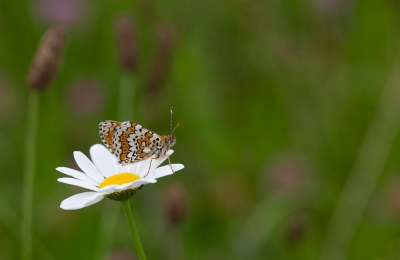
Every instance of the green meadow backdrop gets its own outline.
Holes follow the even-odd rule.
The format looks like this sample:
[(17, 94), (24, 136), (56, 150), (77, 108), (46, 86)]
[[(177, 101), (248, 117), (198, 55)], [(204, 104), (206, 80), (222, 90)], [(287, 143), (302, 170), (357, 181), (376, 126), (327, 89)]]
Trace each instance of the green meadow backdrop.
[[(395, 0), (224, 0), (216, 1), (164, 0), (122, 0), (106, 1), (84, 0), (0, 0), (0, 259), (21, 259), (23, 239), (21, 235), (24, 171), (28, 113), (28, 98), (32, 90), (25, 80), (43, 33), (54, 24), (62, 24), (66, 29), (66, 39), (58, 71), (50, 85), (39, 93), (39, 103), (32, 220), (32, 259), (136, 259), (132, 238), (120, 204), (107, 199), (84, 209), (69, 212), (59, 208), (60, 201), (85, 189), (56, 182), (63, 175), (54, 169), (60, 166), (77, 168), (72, 155), (75, 150), (89, 155), (91, 145), (102, 142), (97, 131), (99, 122), (107, 119), (133, 121), (161, 134), (169, 134), (169, 107), (174, 107), (173, 124), (181, 123), (175, 132), (177, 140), (171, 160), (185, 165), (185, 169), (145, 187), (130, 199), (133, 214), (148, 259), (261, 259), (340, 259), (400, 259), (400, 41), (400, 2)], [(128, 17), (134, 22), (132, 48), (136, 48), (136, 67), (126, 70), (119, 62), (120, 17)]]

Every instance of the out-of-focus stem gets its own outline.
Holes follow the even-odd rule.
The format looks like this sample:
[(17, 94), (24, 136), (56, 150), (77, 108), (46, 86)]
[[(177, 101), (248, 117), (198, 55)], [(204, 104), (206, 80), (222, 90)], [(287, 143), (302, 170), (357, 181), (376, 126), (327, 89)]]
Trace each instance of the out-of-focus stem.
[(387, 158), (392, 147), (393, 141), (399, 130), (400, 114), (400, 77), (398, 73), (400, 69), (400, 62), (399, 57), (397, 57), (385, 85), (379, 107), (374, 118), (370, 123), (360, 148), (355, 162), (342, 191), (330, 222), (322, 244), (320, 258), (322, 260), (343, 260), (347, 258), (349, 249), (369, 202), (378, 182), (379, 178), (383, 171)]
[(39, 100), (39, 93), (35, 91), (30, 91), (28, 105), (28, 118), (26, 130), (25, 151), (24, 174), (22, 198), (22, 213), (21, 232), (22, 254), (22, 259), (26, 260), (32, 258), (32, 213), (33, 191), (35, 168), (35, 160), (36, 138), (38, 114)]

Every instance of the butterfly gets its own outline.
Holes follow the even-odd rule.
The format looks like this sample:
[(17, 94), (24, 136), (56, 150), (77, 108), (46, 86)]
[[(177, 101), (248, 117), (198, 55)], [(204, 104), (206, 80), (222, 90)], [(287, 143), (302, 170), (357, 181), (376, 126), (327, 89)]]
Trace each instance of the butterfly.
[[(170, 135), (161, 135), (145, 128), (137, 123), (129, 121), (120, 122), (111, 120), (106, 120), (99, 123), (99, 133), (102, 140), (105, 145), (118, 160), (123, 165), (138, 162), (149, 158), (156, 159), (162, 156), (165, 156), (167, 152), (176, 142), (176, 137), (172, 132), (181, 124), (179, 124), (172, 130), (172, 118), (173, 108), (171, 107), (171, 114)], [(169, 163), (171, 165), (170, 160), (168, 155)]]

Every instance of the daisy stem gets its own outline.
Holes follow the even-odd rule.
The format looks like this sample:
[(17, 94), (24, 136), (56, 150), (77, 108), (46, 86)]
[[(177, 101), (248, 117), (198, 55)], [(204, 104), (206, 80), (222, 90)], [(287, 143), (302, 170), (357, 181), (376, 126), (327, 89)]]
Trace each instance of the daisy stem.
[(128, 222), (130, 227), (134, 242), (138, 256), (140, 260), (145, 260), (146, 258), (141, 242), (141, 241), (134, 222), (130, 206), (129, 200), (123, 200), (125, 201), (121, 201), (122, 206), (126, 216)]
[(31, 91), (29, 95), (28, 106), (28, 118), (26, 130), (25, 151), (24, 174), (22, 198), (22, 213), (21, 232), (22, 254), (22, 259), (32, 259), (32, 212), (33, 190), (34, 178), (35, 156), (37, 124), (39, 101), (39, 92)]
[[(133, 120), (134, 116), (134, 100), (136, 85), (136, 78), (134, 73), (130, 73), (122, 70), (121, 74), (119, 88), (119, 96), (117, 104), (117, 116), (116, 120), (121, 121)], [(113, 237), (118, 222), (120, 211), (115, 208), (110, 210), (110, 207), (115, 207), (118, 205), (113, 203), (104, 207), (101, 219), (100, 229), (102, 235), (98, 237), (97, 246), (97, 254), (96, 252), (97, 259), (109, 259), (108, 252), (112, 244), (114, 238)]]

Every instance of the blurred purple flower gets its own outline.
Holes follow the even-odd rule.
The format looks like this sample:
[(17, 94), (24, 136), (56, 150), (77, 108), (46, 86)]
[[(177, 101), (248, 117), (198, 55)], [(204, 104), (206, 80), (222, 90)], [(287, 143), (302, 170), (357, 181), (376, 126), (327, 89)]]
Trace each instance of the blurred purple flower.
[(68, 90), (67, 97), (67, 102), (70, 107), (77, 113), (85, 115), (92, 115), (100, 111), (104, 102), (105, 95), (102, 84), (97, 79), (85, 78), (73, 82)]
[(303, 156), (299, 155), (281, 155), (274, 159), (267, 169), (267, 182), (269, 186), (283, 194), (290, 196), (297, 196), (303, 193), (308, 190), (311, 180), (311, 170), (309, 165), (307, 161)]
[(34, 11), (38, 19), (46, 22), (53, 23), (68, 25), (72, 25), (81, 22), (83, 18), (87, 16), (88, 5), (87, 1), (83, 0), (39, 0), (34, 2)]
[(110, 260), (132, 260), (137, 259), (135, 255), (128, 249), (117, 249), (111, 252)]

